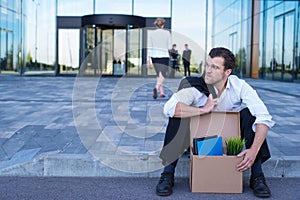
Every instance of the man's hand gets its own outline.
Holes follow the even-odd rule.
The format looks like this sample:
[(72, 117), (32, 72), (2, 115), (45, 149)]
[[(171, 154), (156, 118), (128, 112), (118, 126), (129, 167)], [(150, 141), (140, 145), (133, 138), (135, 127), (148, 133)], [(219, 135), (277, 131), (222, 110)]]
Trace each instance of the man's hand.
[(244, 157), (243, 161), (237, 165), (237, 170), (240, 172), (242, 172), (250, 168), (253, 164), (260, 149), (260, 148), (264, 141), (267, 135), (268, 130), (268, 126), (267, 126), (264, 124), (256, 124), (256, 131), (254, 140), (250, 148), (243, 151), (239, 154), (238, 153), (237, 157)]
[(237, 165), (237, 169), (239, 172), (243, 172), (249, 169), (253, 164), (256, 158), (258, 152), (250, 148), (251, 149), (247, 149), (243, 151), (239, 154), (238, 153), (237, 157), (244, 157), (243, 161), (241, 162)]
[(212, 111), (213, 108), (217, 106), (218, 99), (217, 101), (217, 99), (213, 99), (213, 97), (211, 93), (208, 97), (208, 98), (205, 105), (202, 108), (205, 113), (210, 113), (208, 112)]

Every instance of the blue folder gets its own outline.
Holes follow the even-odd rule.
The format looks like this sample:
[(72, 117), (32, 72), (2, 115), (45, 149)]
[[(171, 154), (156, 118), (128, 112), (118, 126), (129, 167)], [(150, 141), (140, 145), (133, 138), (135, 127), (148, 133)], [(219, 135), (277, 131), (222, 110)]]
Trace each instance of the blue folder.
[(223, 155), (222, 142), (222, 137), (218, 137), (217, 135), (215, 136), (211, 136), (196, 138), (193, 139), (194, 151), (193, 153), (196, 155), (202, 155), (217, 156), (221, 156)]

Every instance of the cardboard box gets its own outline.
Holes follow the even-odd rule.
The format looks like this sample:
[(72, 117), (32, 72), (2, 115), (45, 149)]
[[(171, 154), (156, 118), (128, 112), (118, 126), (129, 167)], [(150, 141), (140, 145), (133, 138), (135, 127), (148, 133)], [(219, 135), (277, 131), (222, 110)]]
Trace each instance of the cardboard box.
[[(236, 167), (237, 163), (241, 162), (243, 158), (238, 158), (235, 156), (203, 156), (193, 155), (191, 150), (190, 163), (190, 187), (192, 192), (215, 193), (242, 193), (243, 185), (243, 173), (236, 171)], [(191, 130), (190, 141), (191, 148), (193, 148), (193, 138), (196, 137), (203, 136), (218, 135), (223, 137), (223, 152), (226, 153), (225, 140), (230, 137), (236, 137), (240, 135), (240, 119), (239, 112), (233, 112), (213, 111), (211, 113), (191, 118), (190, 125)]]

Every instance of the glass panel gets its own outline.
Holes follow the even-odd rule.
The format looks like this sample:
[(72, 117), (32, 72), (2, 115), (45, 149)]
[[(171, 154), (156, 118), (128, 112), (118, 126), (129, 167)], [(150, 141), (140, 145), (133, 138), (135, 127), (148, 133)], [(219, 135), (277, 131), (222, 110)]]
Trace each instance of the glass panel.
[(299, 1), (297, 7), (298, 7), (296, 12), (297, 12), (296, 24), (297, 30), (295, 30), (297, 36), (295, 43), (296, 44), (298, 44), (298, 46), (296, 46), (295, 55), (295, 68), (296, 66), (295, 73), (295, 80), (296, 78), (298, 83), (300, 80), (300, 50), (299, 46), (300, 40), (300, 33), (299, 35), (300, 31), (300, 2)]
[(7, 66), (7, 51), (6, 47), (7, 45), (6, 38), (6, 34), (7, 36), (5, 29), (1, 28), (0, 31), (0, 68), (1, 66), (0, 71), (5, 70), (6, 70)]
[(60, 73), (78, 73), (79, 63), (79, 50), (80, 30), (78, 29), (60, 29), (59, 32), (59, 46), (58, 44), (59, 59), (58, 63), (60, 68)]
[[(187, 0), (175, 0), (177, 1), (173, 1), (173, 10), (172, 8), (174, 14), (172, 16), (172, 32), (176, 32), (186, 36), (187, 39), (191, 39), (199, 44), (201, 48), (205, 49), (205, 35), (206, 31), (205, 26), (205, 1), (193, 0), (185, 1)], [(197, 19), (196, 22), (191, 19)], [(183, 41), (184, 44), (188, 41)], [(199, 10), (203, 10), (200, 13)], [(178, 46), (179, 49), (182, 46)]]
[(293, 61), (294, 43), (294, 12), (292, 12), (286, 15), (285, 16), (284, 33), (284, 37), (283, 56), (284, 76), (283, 78), (286, 80), (292, 80)]
[(8, 71), (12, 72), (14, 70), (13, 65), (13, 32), (10, 30), (6, 30), (8, 29), (1, 28), (0, 31), (0, 52), (1, 56), (0, 60), (1, 64), (1, 73), (4, 73), (4, 71)]
[(15, 9), (14, 5), (15, 1), (14, 0), (11, 0), (7, 1), (7, 8), (10, 9)]
[(142, 38), (141, 33), (142, 35), (142, 29), (132, 29), (128, 31), (128, 50), (129, 48), (128, 57), (128, 74), (133, 75), (141, 75), (142, 59), (142, 46), (141, 48), (142, 42)]
[(92, 27), (87, 27), (86, 29), (85, 42), (86, 40), (85, 47), (85, 56), (87, 56), (92, 52), (95, 47), (95, 29)]
[(92, 75), (100, 74), (101, 72), (97, 57), (99, 57), (100, 56), (96, 54), (99, 54), (99, 48), (95, 48), (95, 43), (96, 39), (97, 39), (95, 34), (96, 30), (97, 30), (97, 38), (98, 36), (98, 32), (102, 33), (101, 32), (101, 29), (94, 29), (96, 28), (94, 27), (86, 27), (85, 34), (85, 40), (84, 49), (85, 57), (84, 59), (86, 64), (84, 67), (84, 73), (87, 74), (94, 74)]
[(272, 62), (273, 79), (281, 79), (282, 72), (282, 68), (283, 62), (282, 64), (282, 59), (283, 51), (282, 53), (283, 35), (283, 17), (277, 17), (276, 19), (275, 17), (274, 28), (274, 32), (273, 49), (273, 58), (271, 62)]
[(100, 62), (102, 74), (111, 75), (113, 72), (112, 63), (113, 65), (113, 30), (109, 29), (110, 30), (103, 30), (102, 35), (101, 52), (100, 56), (101, 64)]
[(261, 65), (265, 67), (263, 68), (261, 74), (262, 78), (271, 80), (273, 72), (272, 73), (273, 68), (274, 54), (273, 48), (274, 44), (274, 23), (275, 18), (274, 17), (274, 9), (270, 10), (265, 10), (267, 6), (267, 2), (262, 2), (262, 6), (261, 7), (264, 11), (262, 12), (264, 12), (261, 16), (261, 33), (260, 42), (262, 55), (260, 58), (262, 59), (262, 63)]
[(7, 68), (10, 72), (11, 71), (15, 70), (15, 66), (13, 65), (14, 61), (14, 53), (13, 38), (14, 40), (13, 36), (14, 32), (9, 32), (11, 31), (7, 32), (7, 42), (6, 46), (7, 52)]
[(145, 0), (135, 0), (134, 3), (134, 15), (139, 15), (145, 17), (158, 17), (156, 16), (163, 17), (170, 17), (170, 0), (153, 0), (149, 1)]
[(55, 8), (56, 6), (56, 1), (43, 1), (39, 0), (29, 1), (25, 1), (23, 0), (24, 6), (25, 15), (23, 19), (25, 21), (23, 25), (25, 31), (24, 42), (25, 53), (24, 51), (24, 62), (25, 68), (24, 73), (29, 74), (40, 74), (44, 73), (49, 74), (53, 74), (55, 69), (56, 59), (56, 20), (55, 16), (56, 12)]
[[(148, 64), (147, 69), (147, 75), (156, 75), (155, 69), (151, 59), (150, 54), (151, 49), (148, 49), (147, 47), (147, 66)], [(147, 37), (148, 37), (147, 39), (148, 41), (153, 30), (149, 29), (145, 29), (146, 32), (147, 30)], [(148, 43), (149, 45), (149, 40)]]
[(114, 75), (124, 75), (126, 71), (126, 66), (125, 68), (126, 63), (125, 58), (126, 60), (126, 30), (122, 29), (115, 29), (114, 32), (114, 39), (113, 43), (114, 43), (113, 62), (113, 71)]
[(237, 38), (238, 40), (237, 36), (237, 32), (234, 32), (230, 34), (229, 37), (229, 47), (234, 55), (235, 54), (237, 53)]
[(57, 15), (60, 16), (79, 16), (91, 14), (93, 13), (93, 1), (95, 0), (75, 0), (77, 1), (71, 0), (58, 0), (57, 5)]
[(111, 1), (103, 0), (94, 0), (96, 1), (95, 6), (95, 10), (96, 14), (132, 14), (132, 0), (115, 0)]

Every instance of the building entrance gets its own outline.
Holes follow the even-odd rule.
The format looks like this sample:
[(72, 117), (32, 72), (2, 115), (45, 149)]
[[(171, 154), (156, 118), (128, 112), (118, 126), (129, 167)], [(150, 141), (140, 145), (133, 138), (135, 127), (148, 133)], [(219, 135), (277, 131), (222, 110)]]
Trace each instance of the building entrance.
[[(80, 17), (71, 17), (57, 16), (57, 43), (57, 55), (58, 65), (56, 68), (56, 75), (70, 73), (85, 75), (105, 75), (120, 76), (124, 75), (135, 76), (145, 76), (150, 74), (147, 71), (147, 29), (144, 27), (153, 27), (153, 23), (156, 18), (146, 18), (138, 16), (128, 15), (104, 14), (99, 14), (95, 15), (88, 15)], [(171, 29), (171, 19), (166, 17), (166, 23), (165, 28)], [(63, 35), (68, 36), (66, 40), (62, 38)], [(72, 34), (74, 39), (69, 39)]]
[[(110, 28), (98, 26), (94, 27), (86, 27), (84, 31), (85, 32), (83, 40), (85, 45), (83, 46), (84, 56), (88, 61), (84, 67), (86, 68), (80, 72), (89, 75), (89, 74), (96, 75), (100, 74), (103, 75), (123, 75), (127, 72), (130, 67), (129, 54), (128, 50), (130, 45), (129, 37), (131, 31), (127, 29), (123, 28)], [(140, 55), (137, 59), (141, 59)]]
[[(142, 63), (143, 41), (142, 39), (143, 29), (139, 28), (132, 29), (128, 26), (124, 29), (120, 28), (114, 29), (98, 27), (87, 27), (85, 30), (85, 37), (83, 40), (85, 44), (84, 51), (84, 57), (89, 59), (90, 63), (86, 67), (85, 74), (89, 74), (116, 75), (141, 75), (142, 71)], [(91, 59), (88, 58), (90, 55)]]

